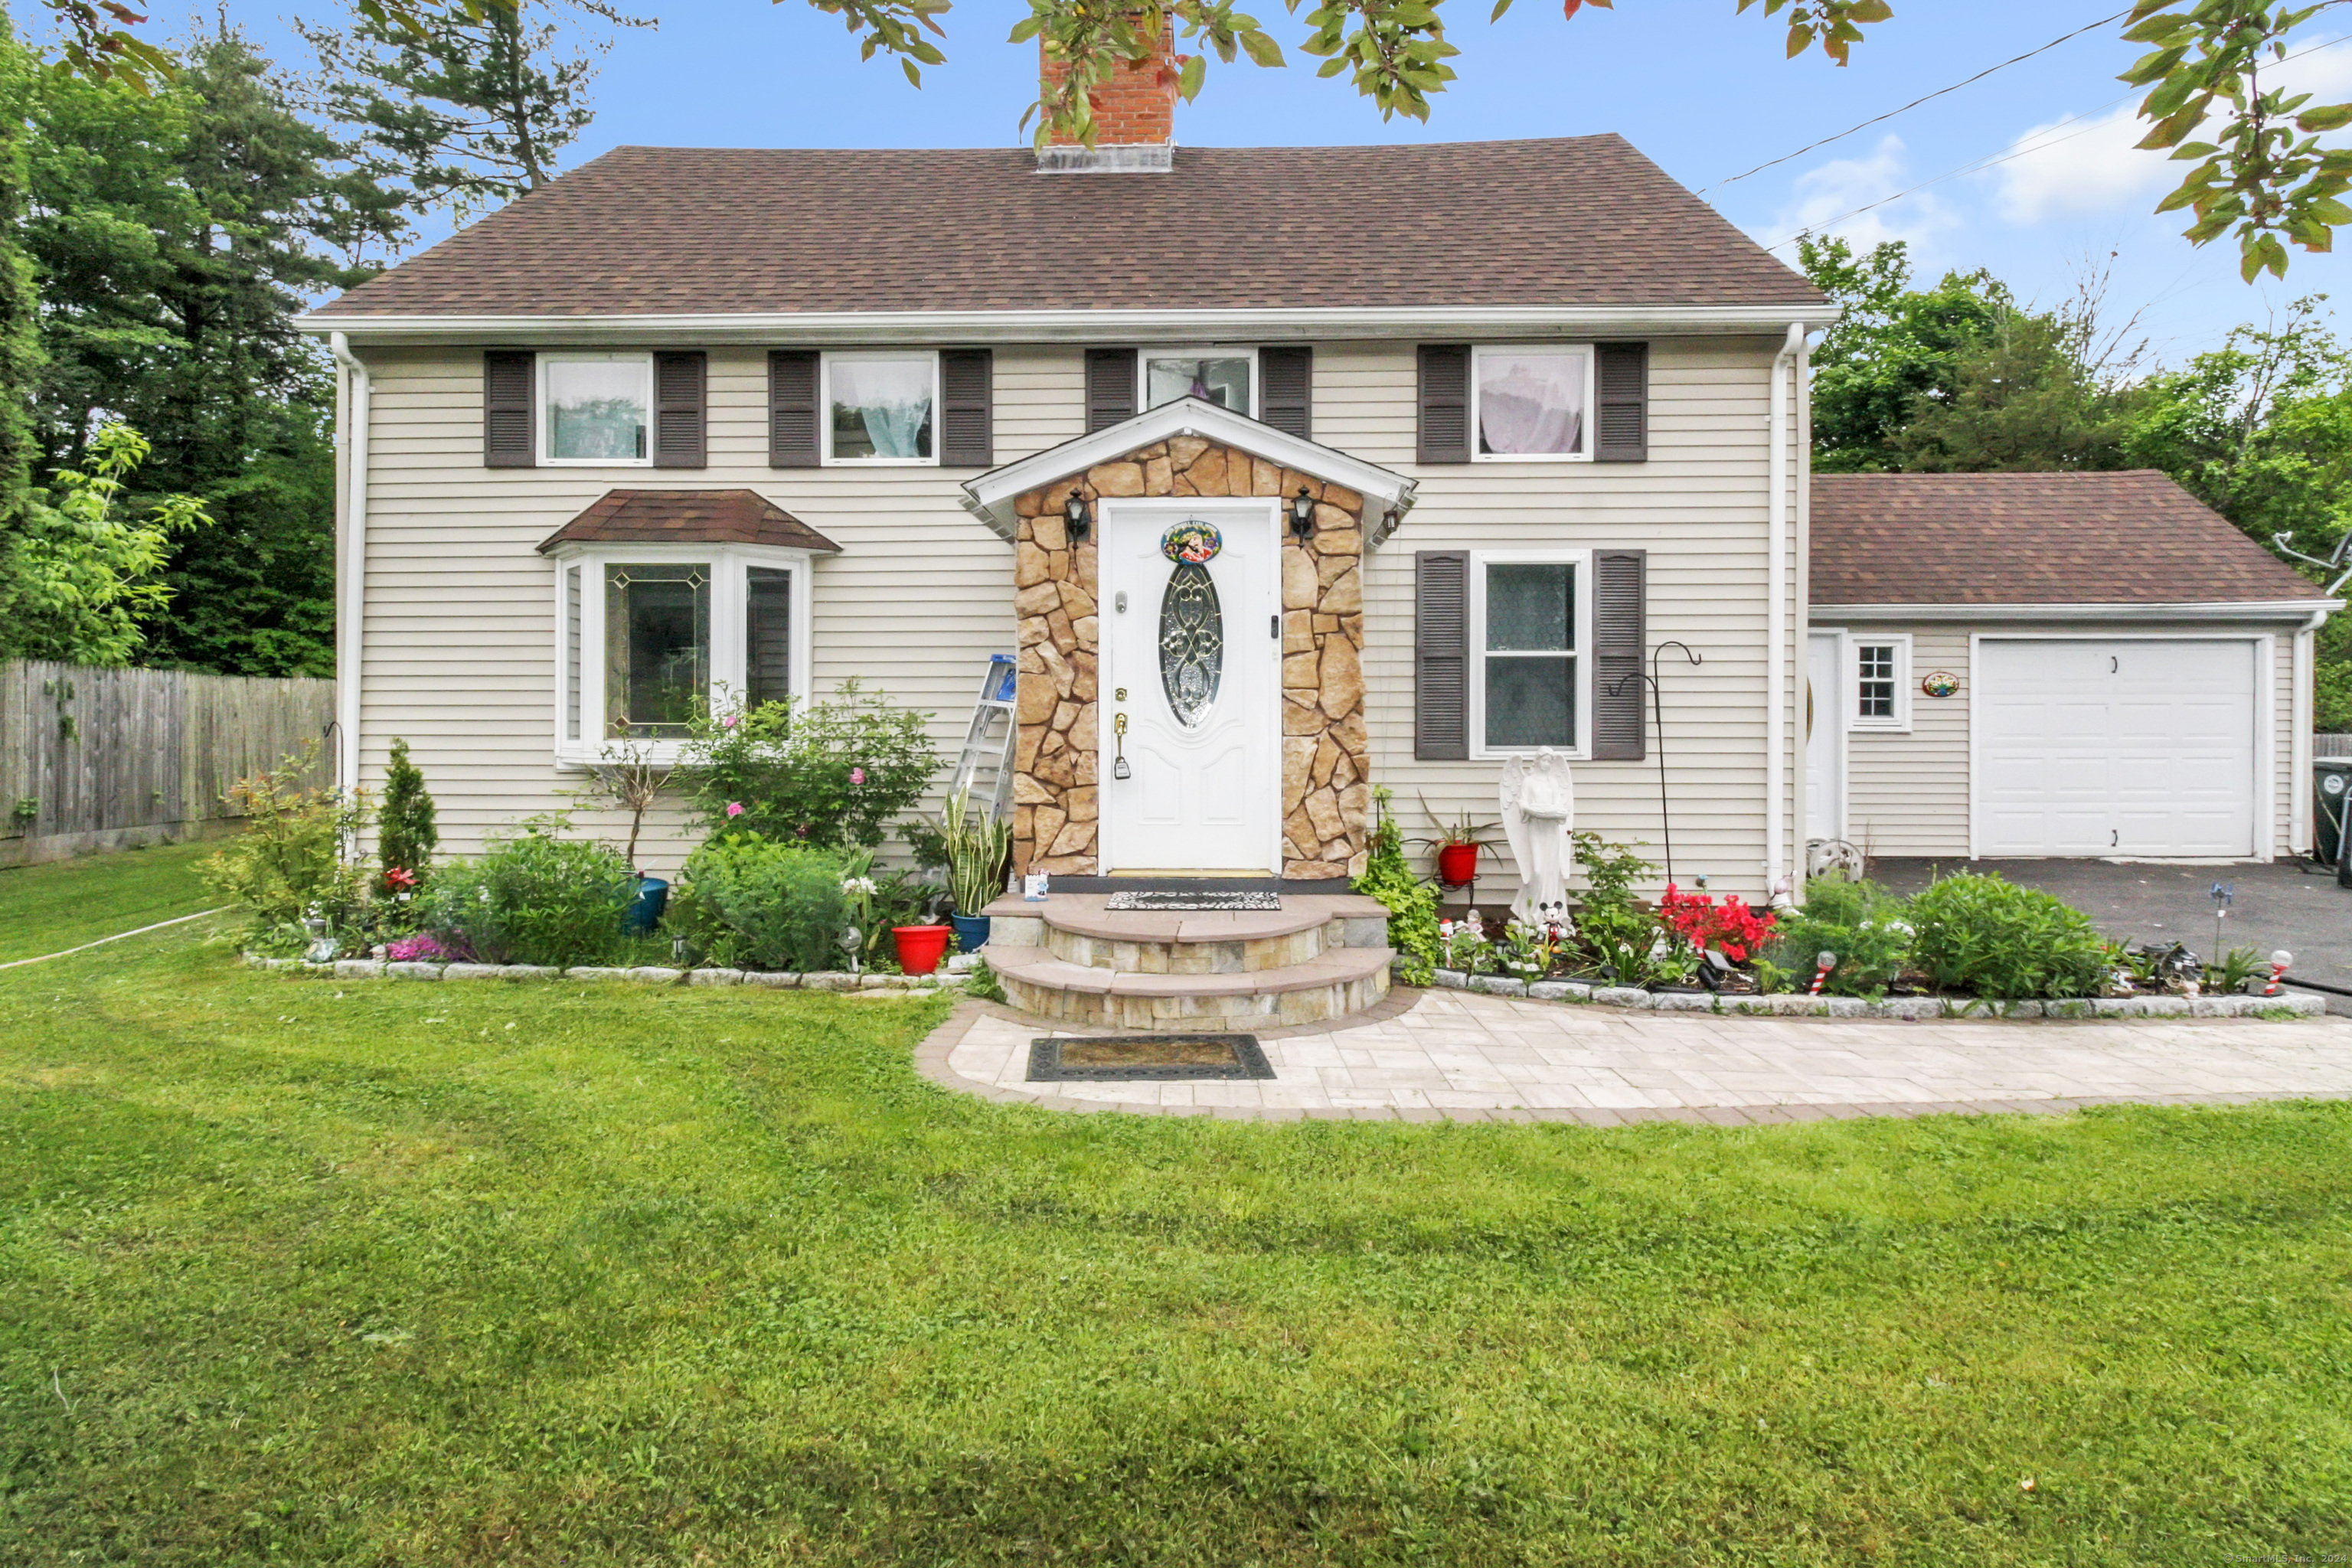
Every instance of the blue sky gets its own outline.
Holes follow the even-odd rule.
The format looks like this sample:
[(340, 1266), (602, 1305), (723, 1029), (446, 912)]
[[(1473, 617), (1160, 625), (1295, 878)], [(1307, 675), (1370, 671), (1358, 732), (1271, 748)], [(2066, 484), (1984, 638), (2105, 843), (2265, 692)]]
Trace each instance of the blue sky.
[[(2135, 152), (2126, 89), (2113, 79), (2137, 54), (2109, 26), (1831, 146), (1732, 184), (1718, 182), (2112, 14), (2122, 0), (2053, 5), (2009, 0), (1907, 0), (1838, 69), (1817, 55), (1784, 60), (1781, 26), (1726, 0), (1628, 0), (1564, 20), (1557, 0), (1528, 0), (1491, 26), (1482, 0), (1452, 0), (1459, 80), (1438, 100), (1429, 125), (1381, 118), (1342, 80), (1318, 80), (1303, 53), (1281, 71), (1213, 64), (1201, 99), (1178, 111), (1178, 140), (1200, 146), (1477, 140), (1618, 132), (1766, 244), (1824, 224), (1862, 242), (1906, 237), (1924, 273), (1985, 265), (2044, 304), (2069, 298), (2086, 269), (2113, 268), (2107, 314), (2116, 325), (2137, 310), (2156, 355), (2173, 363), (2304, 293), (2344, 290), (2346, 259), (2297, 253), (2286, 284), (2238, 282), (2231, 243), (2193, 251), (2151, 207), (2174, 179), (2160, 156)], [(646, 0), (660, 28), (620, 35), (595, 90), (599, 116), (572, 161), (618, 144), (917, 147), (1012, 144), (1033, 85), (1034, 49), (1002, 42), (1024, 7), (1001, 0), (964, 0), (947, 15), (949, 63), (912, 89), (892, 61), (858, 62), (855, 42), (836, 21), (795, 0)], [(2291, 66), (2313, 89), (2352, 98), (2352, 43), (2317, 49)], [(230, 2), (229, 13), (281, 60), (299, 62), (300, 47), (269, 9)], [(1307, 29), (1271, 3), (1257, 14), (1286, 47)], [(1927, 189), (1850, 217), (1858, 209), (1932, 179)]]

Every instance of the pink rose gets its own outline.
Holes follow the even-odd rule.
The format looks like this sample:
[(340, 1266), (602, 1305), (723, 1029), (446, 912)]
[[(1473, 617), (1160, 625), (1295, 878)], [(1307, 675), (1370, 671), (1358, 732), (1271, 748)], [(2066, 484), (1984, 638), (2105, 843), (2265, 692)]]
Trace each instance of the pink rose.
[(730, 818), (737, 817), (743, 814), (745, 808), (742, 803), (737, 801), (729, 803), (726, 807), (726, 815)]
[(730, 714), (722, 720), (722, 727), (730, 729), (736, 727), (740, 721), (740, 715)]
[(862, 785), (866, 781), (866, 777), (865, 770), (861, 767), (853, 767), (850, 775), (850, 782), (855, 785)]

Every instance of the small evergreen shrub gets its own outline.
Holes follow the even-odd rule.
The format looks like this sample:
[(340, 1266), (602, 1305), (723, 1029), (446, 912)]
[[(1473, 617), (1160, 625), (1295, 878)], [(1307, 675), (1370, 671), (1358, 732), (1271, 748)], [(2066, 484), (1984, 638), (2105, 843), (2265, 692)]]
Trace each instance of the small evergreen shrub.
[(1391, 792), (1383, 786), (1377, 791), (1378, 815), (1364, 873), (1354, 881), (1354, 891), (1378, 900), (1391, 912), (1388, 923), (1389, 943), (1402, 958), (1401, 977), (1409, 984), (1427, 984), (1438, 963), (1438, 890), (1413, 875), (1406, 859), (1403, 838), (1389, 805)]
[[(421, 882), (428, 870), (437, 842), (436, 808), (421, 771), (411, 762), (405, 740), (393, 739), (378, 818), (378, 857), (387, 889), (396, 891)], [(404, 884), (389, 876), (394, 871), (405, 871), (414, 881)]]
[(2086, 915), (2050, 894), (2013, 885), (1994, 874), (1963, 874), (1938, 880), (1910, 900), (1909, 918), (1915, 929), (1913, 961), (1938, 988), (1999, 999), (2074, 998), (2097, 994), (2109, 973), (2109, 949)]
[(618, 957), (629, 948), (621, 928), (624, 912), (636, 896), (635, 874), (621, 857), (603, 845), (556, 837), (566, 825), (562, 817), (535, 818), (522, 833), (494, 840), (480, 858), (454, 859), (435, 875), (425, 900), (425, 930), (450, 952), (481, 963), (561, 965), (593, 965)]
[(1817, 970), (1817, 954), (1827, 950), (1837, 958), (1822, 988), (1829, 994), (1877, 998), (1904, 973), (1911, 954), (1914, 935), (1902, 901), (1874, 882), (1812, 879), (1806, 885), (1806, 902), (1802, 909), (1778, 913), (1773, 941), (1765, 952), (1776, 973), (1785, 973), (1795, 990), (1808, 989)]
[(841, 968), (845, 958), (837, 941), (852, 918), (851, 899), (845, 887), (853, 868), (840, 853), (744, 837), (708, 842), (695, 851), (683, 868), (668, 923), (705, 959), (720, 966), (803, 972)]

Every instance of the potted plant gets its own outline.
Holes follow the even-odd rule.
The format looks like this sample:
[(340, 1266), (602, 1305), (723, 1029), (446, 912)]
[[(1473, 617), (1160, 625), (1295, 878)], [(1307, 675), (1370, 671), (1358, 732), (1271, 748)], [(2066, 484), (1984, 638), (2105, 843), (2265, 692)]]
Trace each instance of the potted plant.
[[(1450, 887), (1461, 887), (1474, 882), (1476, 877), (1479, 851), (1490, 839), (1496, 825), (1478, 826), (1466, 812), (1449, 825), (1440, 820), (1436, 837), (1412, 841), (1431, 846), (1435, 851), (1439, 882)], [(1423, 796), (1421, 804), (1434, 822), (1439, 819)]]
[(951, 900), (950, 919), (961, 952), (975, 952), (988, 941), (990, 919), (981, 912), (1003, 889), (1005, 864), (1011, 852), (1011, 823), (999, 820), (988, 810), (974, 811), (967, 792), (961, 791), (947, 799), (941, 817)]

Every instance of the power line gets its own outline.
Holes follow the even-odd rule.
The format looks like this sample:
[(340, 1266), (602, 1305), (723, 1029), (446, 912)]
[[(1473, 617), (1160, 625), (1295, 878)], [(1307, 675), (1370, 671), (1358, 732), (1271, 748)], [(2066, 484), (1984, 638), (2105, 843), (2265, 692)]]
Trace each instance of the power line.
[[(1997, 156), (1990, 155), (1955, 168), (1895, 194), (1878, 199), (1818, 225), (1812, 225), (1766, 247), (1774, 251), (1808, 233), (1823, 233), (1851, 219), (1958, 175), (1978, 173), (2070, 141), (2099, 128), (2086, 122), (2079, 132), (2052, 140), (2040, 134), (2028, 144)], [(2139, 96), (2137, 89), (2078, 115), (2069, 115), (2045, 129), (2050, 132), (2090, 118)], [(2277, 65), (2344, 43), (2351, 35), (2343, 35), (2283, 58)]]
[(2128, 9), (2087, 25), (2035, 49), (1982, 70), (1971, 77), (1841, 132), (1702, 189), (1696, 195), (1731, 184), (1797, 158), (1968, 86), (1999, 71), (2038, 56), (2085, 34), (2130, 16)]

